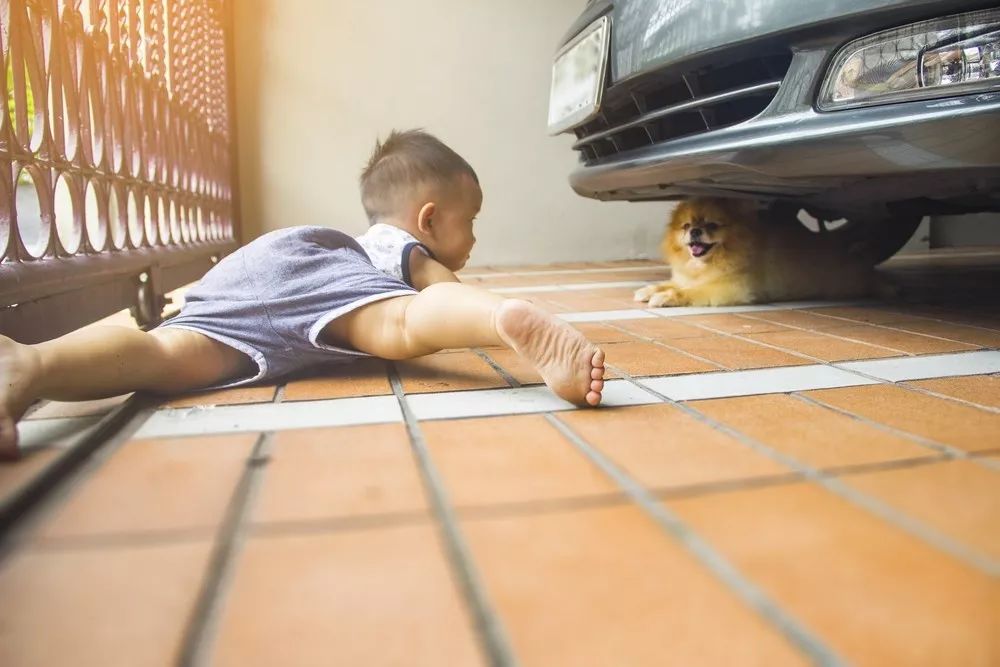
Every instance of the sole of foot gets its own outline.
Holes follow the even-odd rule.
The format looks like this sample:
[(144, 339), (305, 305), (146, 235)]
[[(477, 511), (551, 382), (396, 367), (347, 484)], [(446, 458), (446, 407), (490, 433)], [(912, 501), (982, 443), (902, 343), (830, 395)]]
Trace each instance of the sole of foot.
[(508, 299), (501, 304), (495, 314), (495, 325), (500, 336), (516, 352), (532, 363), (552, 391), (565, 400), (580, 406), (597, 406), (601, 401), (604, 384), (604, 352), (589, 341), (577, 330), (530, 303), (516, 299)]

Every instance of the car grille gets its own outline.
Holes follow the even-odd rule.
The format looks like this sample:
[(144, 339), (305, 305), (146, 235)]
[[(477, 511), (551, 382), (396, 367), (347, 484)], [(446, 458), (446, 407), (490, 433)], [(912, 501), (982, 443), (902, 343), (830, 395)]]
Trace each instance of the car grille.
[(665, 78), (661, 76), (623, 84), (606, 91), (600, 114), (589, 122), (574, 129), (578, 139), (573, 149), (580, 150), (582, 162), (592, 162), (621, 152), (689, 136), (701, 134), (740, 123), (754, 117), (764, 110), (774, 97), (790, 65), (792, 54), (785, 52), (761, 56), (721, 66), (715, 66)]

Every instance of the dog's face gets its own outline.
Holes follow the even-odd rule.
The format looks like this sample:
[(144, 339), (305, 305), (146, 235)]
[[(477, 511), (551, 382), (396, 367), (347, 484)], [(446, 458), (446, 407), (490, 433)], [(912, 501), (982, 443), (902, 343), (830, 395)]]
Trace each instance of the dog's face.
[(724, 271), (731, 266), (739, 263), (751, 254), (756, 234), (757, 212), (751, 204), (732, 200), (699, 199), (683, 202), (677, 206), (670, 221), (663, 244), (664, 253), (674, 270), (697, 274), (712, 270)]

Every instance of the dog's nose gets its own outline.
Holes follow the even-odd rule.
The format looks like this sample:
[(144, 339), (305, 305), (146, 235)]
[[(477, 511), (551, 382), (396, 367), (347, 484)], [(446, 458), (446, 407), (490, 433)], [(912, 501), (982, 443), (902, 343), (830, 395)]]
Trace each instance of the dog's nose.
[(692, 227), (689, 233), (692, 239), (696, 239), (702, 237), (703, 229), (699, 227)]

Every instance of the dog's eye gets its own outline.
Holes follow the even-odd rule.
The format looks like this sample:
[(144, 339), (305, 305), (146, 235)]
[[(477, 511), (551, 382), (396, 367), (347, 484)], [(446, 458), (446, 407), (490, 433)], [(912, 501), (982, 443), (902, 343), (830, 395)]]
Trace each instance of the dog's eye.
[(710, 222), (705, 224), (705, 228), (708, 232), (712, 232), (716, 231), (719, 227), (719, 224), (712, 222)]
[(682, 225), (682, 230), (686, 231), (690, 229), (691, 228), (691, 224), (690, 223), (686, 223)]

